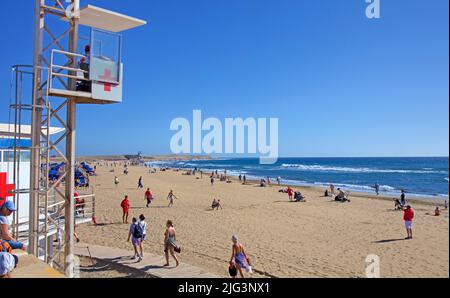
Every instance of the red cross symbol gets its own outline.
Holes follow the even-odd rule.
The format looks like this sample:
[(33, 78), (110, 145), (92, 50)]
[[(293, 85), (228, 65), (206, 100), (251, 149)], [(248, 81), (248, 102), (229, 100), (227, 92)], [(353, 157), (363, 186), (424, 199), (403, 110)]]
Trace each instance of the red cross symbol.
[[(99, 79), (104, 80), (113, 80), (112, 74), (110, 69), (105, 69), (104, 74), (105, 75), (99, 76)], [(107, 92), (111, 92), (112, 90), (112, 84), (110, 83), (104, 83), (104, 91)]]
[[(2, 199), (6, 200), (7, 197), (10, 197), (14, 195), (12, 192), (15, 188), (15, 185), (13, 184), (7, 184), (7, 173), (0, 173), (0, 199)], [(0, 205), (3, 204), (3, 201), (0, 201)]]

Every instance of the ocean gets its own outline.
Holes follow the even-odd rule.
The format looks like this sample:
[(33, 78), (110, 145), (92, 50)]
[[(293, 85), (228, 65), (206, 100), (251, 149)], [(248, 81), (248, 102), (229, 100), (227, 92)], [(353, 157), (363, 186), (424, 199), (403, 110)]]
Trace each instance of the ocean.
[(165, 166), (174, 168), (191, 169), (195, 167), (206, 171), (215, 170), (222, 171), (227, 169), (227, 174), (235, 176), (241, 174), (246, 175), (248, 179), (257, 179), (270, 177), (274, 184), (276, 177), (281, 177), (283, 184), (311, 186), (327, 186), (331, 183), (346, 190), (362, 192), (375, 192), (373, 187), (377, 182), (380, 186), (380, 194), (398, 196), (401, 189), (405, 189), (409, 196), (422, 196), (448, 200), (449, 194), (449, 157), (437, 157), (395, 158), (279, 158), (277, 163), (272, 165), (260, 165), (258, 158), (246, 158), (176, 161), (154, 162), (148, 163), (153, 166)]

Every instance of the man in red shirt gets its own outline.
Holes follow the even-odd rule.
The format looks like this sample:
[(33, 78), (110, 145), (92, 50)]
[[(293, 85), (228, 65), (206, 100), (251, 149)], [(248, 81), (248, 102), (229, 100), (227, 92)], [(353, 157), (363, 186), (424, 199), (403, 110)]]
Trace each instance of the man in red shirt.
[(403, 218), (404, 220), (407, 233), (407, 238), (404, 239), (412, 239), (412, 223), (414, 216), (414, 212), (410, 205), (408, 205), (403, 209), (404, 213), (404, 217)]
[(150, 190), (149, 187), (145, 193), (145, 198), (147, 202), (147, 203), (146, 207), (148, 208), (151, 203), (151, 202), (153, 198)]
[(128, 223), (128, 217), (130, 205), (128, 198), (128, 196), (125, 196), (121, 203), (121, 206), (123, 210), (123, 223)]

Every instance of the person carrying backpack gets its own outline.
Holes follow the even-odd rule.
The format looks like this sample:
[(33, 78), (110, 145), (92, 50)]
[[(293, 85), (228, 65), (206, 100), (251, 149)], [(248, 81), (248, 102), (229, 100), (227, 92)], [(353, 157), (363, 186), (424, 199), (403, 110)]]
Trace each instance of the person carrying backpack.
[[(136, 218), (132, 218), (132, 223), (130, 226), (129, 233), (127, 241), (130, 241), (130, 238), (134, 249), (135, 255), (134, 253), (133, 259), (135, 260), (137, 259), (139, 263), (142, 260), (143, 256), (143, 252), (142, 241), (144, 233), (144, 229), (143, 225), (139, 222), (138, 222)], [(138, 252), (138, 246), (140, 249), (140, 255)]]

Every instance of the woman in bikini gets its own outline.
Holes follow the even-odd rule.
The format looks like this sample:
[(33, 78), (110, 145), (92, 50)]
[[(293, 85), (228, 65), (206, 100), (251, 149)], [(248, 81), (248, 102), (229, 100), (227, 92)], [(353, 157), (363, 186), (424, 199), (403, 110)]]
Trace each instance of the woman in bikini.
[(166, 260), (166, 264), (163, 266), (169, 266), (169, 251), (171, 256), (175, 259), (176, 263), (176, 267), (178, 267), (179, 263), (178, 259), (175, 254), (175, 251), (180, 252), (181, 250), (176, 241), (176, 232), (173, 226), (173, 222), (169, 219), (166, 224), (167, 229), (166, 230), (164, 236), (165, 236), (164, 243), (164, 249)]
[(232, 248), (232, 254), (231, 258), (230, 263), (232, 267), (235, 266), (241, 277), (242, 278), (244, 278), (243, 269), (248, 269), (250, 265), (249, 259), (246, 254), (244, 248), (242, 244), (238, 242), (238, 238), (237, 237), (233, 235), (232, 238), (233, 245)]

